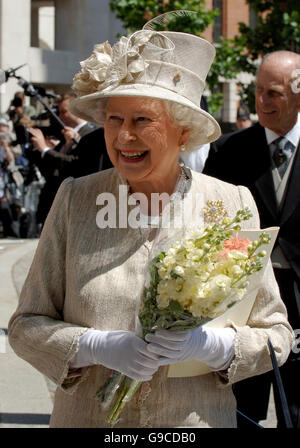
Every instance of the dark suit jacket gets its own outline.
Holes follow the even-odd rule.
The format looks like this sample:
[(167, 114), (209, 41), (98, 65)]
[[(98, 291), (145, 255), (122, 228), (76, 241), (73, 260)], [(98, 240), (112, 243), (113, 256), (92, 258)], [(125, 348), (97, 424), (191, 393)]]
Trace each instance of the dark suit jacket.
[(275, 193), (271, 169), (271, 160), (264, 128), (258, 123), (251, 127), (237, 132), (224, 135), (216, 142), (212, 144), (210, 152), (204, 168), (204, 173), (237, 185), (243, 185), (249, 188), (253, 195), (259, 211), (262, 228), (273, 226), (281, 226), (277, 241), (289, 262), (298, 279), (300, 279), (300, 148), (298, 148), (288, 182), (284, 204), (281, 211), (278, 210)]
[(112, 165), (107, 154), (104, 136), (104, 132), (103, 128), (95, 128), (83, 135), (78, 144), (75, 144), (70, 147), (66, 153), (59, 152), (59, 150), (62, 145), (58, 145), (55, 149), (47, 151), (44, 156), (44, 165), (48, 166), (48, 169), (52, 170), (56, 168), (60, 170), (60, 176), (62, 180), (69, 176), (78, 177), (91, 174), (101, 170), (111, 168)]
[(79, 134), (83, 135), (78, 144), (71, 145), (65, 154), (59, 151), (63, 144), (62, 142), (53, 149), (47, 151), (41, 159), (39, 165), (41, 172), (46, 179), (46, 183), (43, 188), (41, 194), (37, 214), (37, 221), (43, 223), (49, 211), (57, 191), (62, 181), (68, 177), (79, 177), (91, 174), (98, 171), (112, 167), (112, 165), (107, 155), (104, 137), (104, 132), (103, 128), (97, 128), (89, 123), (79, 130)]
[(73, 175), (75, 177), (79, 177), (87, 175), (113, 167), (111, 162), (107, 153), (105, 141), (104, 136), (104, 128), (98, 128), (98, 129), (90, 133), (82, 138), (76, 148), (74, 155), (76, 155), (78, 159), (77, 165)]
[[(72, 176), (72, 172), (73, 166), (77, 166), (76, 162), (78, 158), (76, 151), (77, 147), (81, 140), (77, 143), (69, 144), (68, 148), (66, 152), (61, 151), (65, 143), (64, 137), (61, 142), (54, 148), (47, 151), (41, 158), (39, 165), (40, 169), (42, 173), (46, 179), (52, 176), (59, 176), (63, 179), (68, 176)], [(79, 129), (78, 133), (80, 136), (82, 138), (97, 129), (96, 125), (91, 123), (87, 123)], [(63, 174), (66, 169), (67, 171), (66, 175)]]
[[(243, 185), (249, 188), (253, 195), (257, 205), (261, 222), (261, 228), (273, 226), (280, 226), (277, 241), (289, 262), (296, 278), (300, 281), (300, 148), (298, 148), (288, 182), (284, 203), (280, 212), (277, 205), (271, 168), (271, 159), (264, 128), (258, 123), (249, 128), (224, 135), (216, 142), (212, 144), (203, 172), (207, 174), (237, 185)], [(269, 400), (269, 390), (272, 379), (272, 372), (259, 376), (253, 377), (235, 384), (233, 390), (237, 400), (237, 408), (247, 416), (258, 421), (266, 418)], [(285, 293), (287, 285), (279, 284), (283, 281), (286, 282), (286, 277), (279, 281), (278, 272), (276, 278), (281, 291), (282, 298), (286, 305), (290, 323), (293, 328), (299, 328), (300, 322), (300, 314), (297, 293), (290, 293), (294, 285), (290, 285), (289, 294)], [(293, 365), (298, 358), (298, 354), (291, 353), (286, 366)], [(294, 393), (295, 384), (292, 380), (284, 383), (285, 390), (292, 388), (292, 397)], [(238, 415), (239, 425), (245, 423)], [(279, 401), (275, 395), (276, 405), (280, 408)], [(258, 397), (253, 402), (253, 396)]]

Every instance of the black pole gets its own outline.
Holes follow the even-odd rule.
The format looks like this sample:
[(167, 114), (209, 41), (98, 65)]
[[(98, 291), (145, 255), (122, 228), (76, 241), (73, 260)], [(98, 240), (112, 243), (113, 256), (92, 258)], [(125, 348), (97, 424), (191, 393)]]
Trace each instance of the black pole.
[(274, 349), (272, 344), (269, 338), (268, 339), (268, 345), (272, 362), (275, 378), (276, 385), (279, 395), (286, 428), (293, 428), (292, 420), (291, 419), (287, 401), (285, 393), (283, 386), (281, 377)]
[(55, 119), (61, 127), (63, 130), (65, 127), (65, 125), (55, 112), (53, 112), (51, 108), (49, 106), (44, 100), (41, 96), (40, 94), (36, 93), (35, 97), (36, 97), (47, 110)]
[[(65, 129), (65, 125), (62, 120), (58, 117), (58, 115), (54, 113), (47, 103), (44, 100), (37, 90), (32, 84), (28, 82), (23, 78), (19, 76), (15, 75), (13, 75), (15, 78), (19, 80), (18, 83), (24, 90), (25, 95), (29, 96), (34, 97), (41, 103), (52, 116), (61, 127), (63, 129)], [(78, 141), (74, 136), (72, 139), (74, 143), (78, 144)]]
[(244, 418), (256, 426), (261, 429), (264, 429), (264, 427), (247, 416), (237, 409), (236, 408), (236, 412)]

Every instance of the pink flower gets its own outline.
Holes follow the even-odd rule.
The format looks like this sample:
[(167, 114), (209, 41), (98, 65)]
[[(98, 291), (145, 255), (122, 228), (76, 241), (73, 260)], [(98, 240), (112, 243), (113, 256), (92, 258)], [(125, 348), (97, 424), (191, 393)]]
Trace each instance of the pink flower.
[(251, 241), (249, 239), (245, 238), (240, 239), (237, 233), (236, 238), (233, 238), (233, 237), (224, 242), (224, 248), (226, 249), (233, 250), (237, 250), (248, 253), (248, 247), (251, 243)]
[(231, 250), (238, 250), (242, 252), (248, 253), (248, 247), (251, 243), (250, 239), (244, 238), (240, 239), (237, 233), (236, 238), (231, 238), (224, 242), (224, 249), (219, 255), (219, 259), (223, 258), (227, 258), (228, 254)]

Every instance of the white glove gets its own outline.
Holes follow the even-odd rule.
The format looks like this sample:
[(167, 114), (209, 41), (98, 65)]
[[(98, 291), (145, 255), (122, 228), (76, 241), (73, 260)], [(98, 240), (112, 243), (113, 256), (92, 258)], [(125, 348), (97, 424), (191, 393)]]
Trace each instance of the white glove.
[(147, 351), (147, 344), (140, 338), (130, 331), (107, 331), (89, 330), (79, 337), (79, 347), (78, 351), (70, 364), (70, 368), (78, 368), (90, 365), (95, 365), (100, 364), (106, 367), (120, 372), (138, 381), (147, 381), (151, 380), (152, 376), (159, 368), (158, 355)]
[(230, 364), (234, 354), (233, 343), (235, 332), (232, 328), (207, 328), (199, 327), (192, 330), (179, 332), (168, 330), (158, 330), (154, 333), (147, 334), (145, 339), (149, 343), (147, 347), (148, 351), (152, 353), (160, 356), (159, 365), (166, 365), (185, 361), (198, 360), (204, 363), (216, 371), (226, 369)]

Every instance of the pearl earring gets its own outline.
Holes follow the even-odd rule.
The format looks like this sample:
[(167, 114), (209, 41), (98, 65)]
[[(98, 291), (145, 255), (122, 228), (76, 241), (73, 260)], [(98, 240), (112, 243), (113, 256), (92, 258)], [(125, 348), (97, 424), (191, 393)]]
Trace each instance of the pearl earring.
[(184, 143), (182, 146), (181, 144), (180, 151), (183, 152), (186, 150)]

